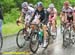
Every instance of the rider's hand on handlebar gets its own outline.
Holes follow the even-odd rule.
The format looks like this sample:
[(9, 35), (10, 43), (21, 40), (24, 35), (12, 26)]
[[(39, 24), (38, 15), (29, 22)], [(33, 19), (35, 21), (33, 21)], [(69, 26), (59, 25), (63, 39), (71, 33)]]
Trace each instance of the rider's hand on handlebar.
[(20, 25), (21, 21), (18, 19), (16, 22), (18, 26)]

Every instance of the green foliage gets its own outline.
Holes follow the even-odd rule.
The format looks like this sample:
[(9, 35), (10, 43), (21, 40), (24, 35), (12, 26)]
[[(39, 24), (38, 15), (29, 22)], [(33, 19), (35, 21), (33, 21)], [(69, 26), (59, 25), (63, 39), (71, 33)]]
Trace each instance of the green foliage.
[(9, 35), (16, 34), (22, 27), (22, 25), (18, 26), (17, 25), (16, 23), (7, 23), (9, 24), (4, 24), (3, 27), (3, 31), (2, 29), (3, 36), (8, 36)]
[(16, 7), (16, 2), (15, 4), (14, 0), (1, 0), (1, 2), (3, 9), (4, 12), (8, 12), (14, 7)]
[[(21, 5), (23, 1), (24, 3), (26, 1), (26, 2), (35, 4), (39, 1), (42, 1), (46, 9), (48, 7), (50, 3), (54, 3), (55, 6), (58, 12), (59, 13), (60, 13), (63, 6), (64, 1), (66, 1), (66, 0), (0, 0), (0, 3), (2, 6), (4, 14), (4, 23), (13, 22), (18, 18), (20, 13), (19, 9), (21, 9)], [(70, 1), (71, 5), (74, 6), (75, 6), (75, 0), (67, 0), (69, 1)], [(17, 10), (17, 8), (18, 8), (18, 9)]]
[(18, 18), (20, 13), (17, 8), (12, 8), (14, 9), (11, 9), (10, 13), (5, 13), (4, 18), (4, 23), (15, 22), (17, 18)]

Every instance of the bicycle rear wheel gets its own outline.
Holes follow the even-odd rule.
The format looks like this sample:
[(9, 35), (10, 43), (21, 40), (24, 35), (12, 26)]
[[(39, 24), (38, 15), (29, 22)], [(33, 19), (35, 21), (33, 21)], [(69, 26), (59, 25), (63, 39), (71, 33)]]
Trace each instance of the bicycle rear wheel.
[(17, 46), (20, 48), (23, 48), (25, 45), (25, 41), (26, 43), (25, 38), (26, 36), (23, 35), (25, 34), (24, 31), (25, 33), (24, 29), (21, 29), (18, 33), (16, 39)]
[(70, 38), (69, 40), (70, 35), (70, 31), (65, 29), (63, 32), (63, 46), (66, 47), (70, 44), (69, 42)]

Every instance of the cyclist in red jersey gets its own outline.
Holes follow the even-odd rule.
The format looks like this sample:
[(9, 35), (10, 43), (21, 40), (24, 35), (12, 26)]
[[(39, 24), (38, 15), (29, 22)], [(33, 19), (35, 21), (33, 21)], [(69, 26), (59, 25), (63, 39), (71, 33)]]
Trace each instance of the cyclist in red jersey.
[(49, 16), (49, 23), (53, 24), (52, 25), (52, 35), (56, 34), (55, 33), (56, 25), (56, 23), (57, 11), (55, 7), (54, 8), (54, 4), (50, 4), (48, 9), (47, 9), (50, 15)]

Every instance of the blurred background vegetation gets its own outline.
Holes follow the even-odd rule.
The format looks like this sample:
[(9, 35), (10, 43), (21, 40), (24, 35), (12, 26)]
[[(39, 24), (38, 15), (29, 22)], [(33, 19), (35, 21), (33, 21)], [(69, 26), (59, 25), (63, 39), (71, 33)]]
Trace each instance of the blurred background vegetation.
[[(58, 14), (60, 14), (60, 11), (61, 11), (64, 1), (66, 1), (66, 0), (0, 0), (0, 5), (1, 5), (3, 12), (3, 15), (4, 15), (4, 22), (3, 22), (5, 26), (3, 26), (3, 31), (5, 33), (7, 32), (7, 29), (6, 29), (6, 24), (9, 25), (8, 28), (9, 28), (9, 26), (12, 26), (13, 27), (13, 25), (9, 25), (9, 23), (13, 23), (13, 24), (16, 24), (16, 20), (19, 17), (20, 14), (20, 10), (21, 10), (21, 4), (22, 4), (22, 2), (25, 2), (25, 1), (29, 3), (31, 3), (35, 5), (38, 1), (42, 1), (46, 9), (50, 3), (54, 3), (57, 10), (58, 10)], [(75, 5), (75, 0), (67, 0), (70, 1), (71, 4), (71, 6), (74, 6)], [(9, 32), (11, 32), (10, 30)], [(17, 28), (15, 27), (16, 25), (14, 27)], [(15, 29), (15, 30), (17, 30)], [(4, 30), (5, 29), (5, 30)], [(5, 31), (6, 30), (6, 31)]]
[[(63, 5), (63, 2), (66, 0), (0, 0), (0, 3), (2, 7), (4, 16), (4, 22), (5, 24), (11, 22), (15, 22), (15, 21), (19, 16), (21, 7), (21, 3), (27, 1), (29, 3), (31, 3), (35, 5), (38, 1), (42, 1), (45, 7), (47, 8), (50, 3), (54, 3), (56, 8), (57, 8), (59, 14)], [(75, 0), (69, 0), (72, 6), (74, 6), (75, 4)]]

